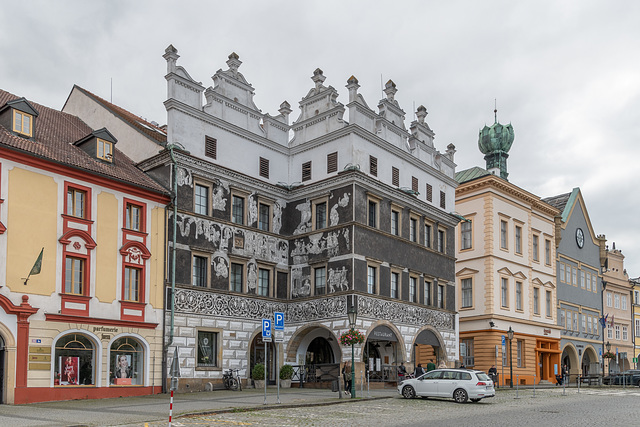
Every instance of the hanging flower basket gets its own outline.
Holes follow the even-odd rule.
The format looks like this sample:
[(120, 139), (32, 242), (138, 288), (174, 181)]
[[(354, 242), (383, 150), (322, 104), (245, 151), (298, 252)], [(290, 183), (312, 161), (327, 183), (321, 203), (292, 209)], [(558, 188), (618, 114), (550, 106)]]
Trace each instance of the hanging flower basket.
[(365, 336), (358, 330), (353, 328), (348, 331), (342, 334), (340, 338), (340, 342), (342, 346), (349, 346), (353, 344), (362, 344), (365, 340)]
[(603, 358), (607, 358), (612, 359), (616, 358), (616, 355), (614, 353), (610, 352), (606, 352), (603, 356)]

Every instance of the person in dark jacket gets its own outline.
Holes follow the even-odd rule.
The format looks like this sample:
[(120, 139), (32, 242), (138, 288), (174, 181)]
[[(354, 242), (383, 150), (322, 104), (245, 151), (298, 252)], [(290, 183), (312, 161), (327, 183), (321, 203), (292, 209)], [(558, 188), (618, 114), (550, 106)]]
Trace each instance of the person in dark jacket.
[(417, 378), (425, 373), (424, 369), (420, 363), (419, 363), (415, 369), (414, 376)]

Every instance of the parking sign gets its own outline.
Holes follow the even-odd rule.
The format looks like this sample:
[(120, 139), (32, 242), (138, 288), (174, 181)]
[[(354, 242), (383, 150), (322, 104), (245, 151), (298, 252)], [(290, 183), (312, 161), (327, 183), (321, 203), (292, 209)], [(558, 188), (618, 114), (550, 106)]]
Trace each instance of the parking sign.
[(280, 312), (274, 312), (274, 329), (277, 330), (284, 330), (284, 313)]
[(269, 319), (262, 319), (262, 336), (263, 340), (266, 338), (271, 339), (271, 320)]

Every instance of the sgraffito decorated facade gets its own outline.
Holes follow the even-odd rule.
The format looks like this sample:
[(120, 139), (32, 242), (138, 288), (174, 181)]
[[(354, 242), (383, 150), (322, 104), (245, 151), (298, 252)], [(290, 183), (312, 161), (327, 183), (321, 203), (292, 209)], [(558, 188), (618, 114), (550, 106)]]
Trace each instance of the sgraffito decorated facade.
[[(454, 228), (458, 220), (453, 212), (455, 181), (454, 147), (450, 144), (445, 154), (435, 150), (424, 107), (418, 109), (417, 118), (406, 130), (403, 111), (395, 100), (396, 86), (389, 80), (377, 112), (369, 108), (360, 94), (356, 77), (348, 79), (349, 104), (337, 103), (338, 90), (324, 85), (325, 77), (319, 68), (312, 75), (313, 86), (300, 102), (300, 116), (290, 124), (291, 104), (283, 101), (276, 116), (261, 112), (253, 102), (253, 88), (238, 70), (241, 62), (236, 54), (229, 55), (228, 69), (215, 72), (213, 87), (205, 88), (177, 64), (177, 50), (171, 46), (166, 49), (168, 93), (168, 141), (173, 153), (166, 152), (142, 162), (140, 167), (167, 187), (176, 186), (177, 213), (169, 212), (169, 253), (176, 256), (174, 314), (171, 320), (169, 297), (167, 316), (171, 357), (178, 350), (181, 390), (208, 389), (219, 383), (224, 369), (239, 369), (242, 377), (247, 379), (254, 364), (266, 362), (269, 378), (273, 380), (281, 362), (304, 367), (307, 375), (317, 375), (322, 366), (337, 365), (351, 356), (351, 348), (341, 348), (338, 337), (348, 329), (347, 311), (354, 306), (359, 314), (356, 327), (366, 334), (368, 342), (356, 348), (356, 362), (367, 365), (373, 375), (385, 377), (402, 361), (410, 366), (425, 356), (454, 362), (457, 348), (454, 275)], [(265, 357), (259, 322), (279, 311), (286, 313), (283, 343), (270, 343)], [(176, 229), (174, 246), (171, 230), (174, 220)], [(277, 348), (279, 363), (272, 358)]]

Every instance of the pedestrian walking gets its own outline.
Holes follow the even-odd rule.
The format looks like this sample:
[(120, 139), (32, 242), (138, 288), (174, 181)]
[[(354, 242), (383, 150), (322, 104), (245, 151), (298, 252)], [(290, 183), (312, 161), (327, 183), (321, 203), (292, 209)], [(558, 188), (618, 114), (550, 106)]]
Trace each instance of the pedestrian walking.
[(400, 381), (404, 380), (404, 379), (406, 375), (406, 369), (403, 362), (402, 361), (400, 365), (398, 368), (398, 380)]
[(343, 366), (342, 372), (343, 376), (343, 381), (345, 385), (345, 394), (347, 395), (351, 395), (351, 391), (352, 383), (351, 379), (352, 375), (352, 371), (351, 362), (347, 361)]
[(421, 364), (419, 363), (415, 369), (414, 376), (417, 378), (425, 373), (425, 371)]
[(427, 363), (426, 370), (428, 372), (432, 371), (432, 370), (436, 369), (436, 366), (433, 360), (434, 359), (430, 359), (429, 363)]

